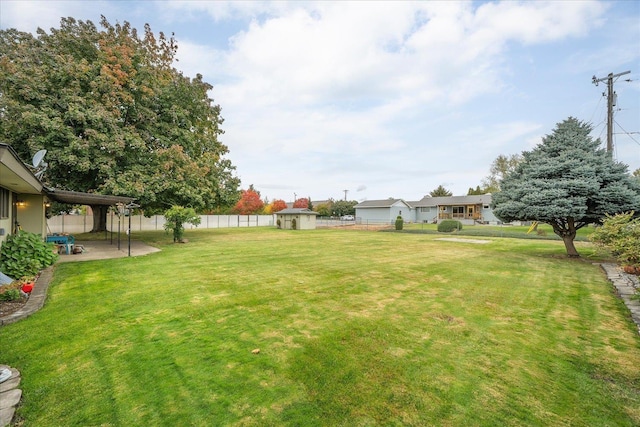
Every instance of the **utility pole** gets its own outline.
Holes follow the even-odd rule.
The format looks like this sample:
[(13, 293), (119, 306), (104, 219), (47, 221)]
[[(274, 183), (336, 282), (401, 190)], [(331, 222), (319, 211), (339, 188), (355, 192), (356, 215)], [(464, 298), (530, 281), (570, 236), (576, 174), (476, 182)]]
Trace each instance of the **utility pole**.
[(345, 196), (344, 200), (347, 201), (347, 194), (349, 190), (343, 190), (345, 194)]
[(614, 78), (631, 73), (629, 70), (624, 72), (615, 74), (609, 72), (608, 77), (598, 78), (594, 75), (592, 78), (592, 83), (597, 86), (601, 82), (607, 82), (608, 119), (607, 120), (607, 152), (611, 157), (613, 154), (613, 108), (616, 104), (616, 94), (613, 89)]

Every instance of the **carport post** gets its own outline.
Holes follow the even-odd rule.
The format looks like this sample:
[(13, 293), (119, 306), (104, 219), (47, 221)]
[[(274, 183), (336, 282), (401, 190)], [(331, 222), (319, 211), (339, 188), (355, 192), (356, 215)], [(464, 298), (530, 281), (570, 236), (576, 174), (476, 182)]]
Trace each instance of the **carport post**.
[(126, 205), (126, 206), (128, 210), (129, 223), (127, 232), (128, 236), (128, 255), (130, 258), (131, 254), (131, 224), (132, 208), (136, 208), (141, 206), (136, 204), (132, 202)]

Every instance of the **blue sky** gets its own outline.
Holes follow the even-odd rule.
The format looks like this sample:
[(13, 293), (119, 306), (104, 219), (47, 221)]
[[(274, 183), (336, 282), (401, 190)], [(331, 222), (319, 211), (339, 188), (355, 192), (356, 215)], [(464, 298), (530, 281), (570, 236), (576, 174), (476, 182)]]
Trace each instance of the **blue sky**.
[(0, 27), (33, 32), (38, 28), (57, 28), (63, 15), (98, 23), (102, 14), (112, 23), (127, 21), (140, 30), (148, 22), (154, 32), (174, 33), (179, 45), (177, 68), (193, 78), (199, 72), (214, 88), (209, 95), (222, 107), (225, 134), (221, 137), (245, 189), (251, 184), (270, 200), (309, 196), (314, 200), (345, 198), (360, 201), (393, 197), (417, 201), (441, 184), (459, 196), (481, 183), (495, 157), (532, 149), (559, 122), (571, 115), (594, 124), (594, 136), (606, 141), (606, 85), (593, 86), (591, 76), (632, 71), (616, 81), (615, 158), (628, 165), (631, 172), (640, 166), (640, 1), (599, 2), (583, 1), (519, 2), (394, 2), (130, 1), (0, 1)]

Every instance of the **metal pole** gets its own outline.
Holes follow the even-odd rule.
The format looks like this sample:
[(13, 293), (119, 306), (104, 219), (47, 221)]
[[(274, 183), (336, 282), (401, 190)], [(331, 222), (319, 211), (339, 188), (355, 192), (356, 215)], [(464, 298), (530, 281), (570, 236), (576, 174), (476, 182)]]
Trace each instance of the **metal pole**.
[(613, 75), (611, 72), (608, 77), (607, 84), (608, 99), (607, 100), (608, 109), (607, 122), (607, 152), (612, 156), (613, 148), (613, 107), (614, 103), (613, 100), (614, 96), (613, 87)]
[(111, 222), (110, 231), (110, 244), (113, 244), (113, 211), (114, 210), (110, 209)]
[(130, 258), (131, 254), (131, 210), (129, 210), (129, 221), (128, 230), (127, 235), (128, 233), (128, 255)]

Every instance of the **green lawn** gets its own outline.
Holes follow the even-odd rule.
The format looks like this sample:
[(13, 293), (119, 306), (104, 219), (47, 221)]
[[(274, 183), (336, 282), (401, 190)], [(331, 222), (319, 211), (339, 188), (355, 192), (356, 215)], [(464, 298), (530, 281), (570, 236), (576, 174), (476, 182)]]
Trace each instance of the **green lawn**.
[(17, 413), (25, 426), (281, 426), (373, 426), (377, 425), (508, 426), (640, 426), (640, 338), (627, 310), (601, 272), (587, 243), (576, 244), (586, 260), (568, 260), (561, 241), (494, 238), (486, 245), (435, 240), (441, 235), (340, 230), (287, 231), (267, 228), (186, 231), (187, 244), (171, 244), (171, 237), (161, 232), (134, 235), (162, 248), (161, 252), (142, 257), (58, 265), (45, 307), (28, 319), (0, 328), (0, 360), (22, 371), (23, 402)]
[[(473, 226), (464, 225), (460, 231), (456, 231), (454, 234), (470, 236), (507, 237), (527, 239), (561, 240), (561, 238), (554, 233), (551, 225), (540, 223), (535, 231), (529, 226), (497, 225), (471, 225)], [(437, 233), (437, 224), (415, 223), (404, 224), (404, 230), (408, 232)], [(594, 226), (588, 226), (577, 230), (576, 241), (588, 241), (588, 235), (594, 231)]]

